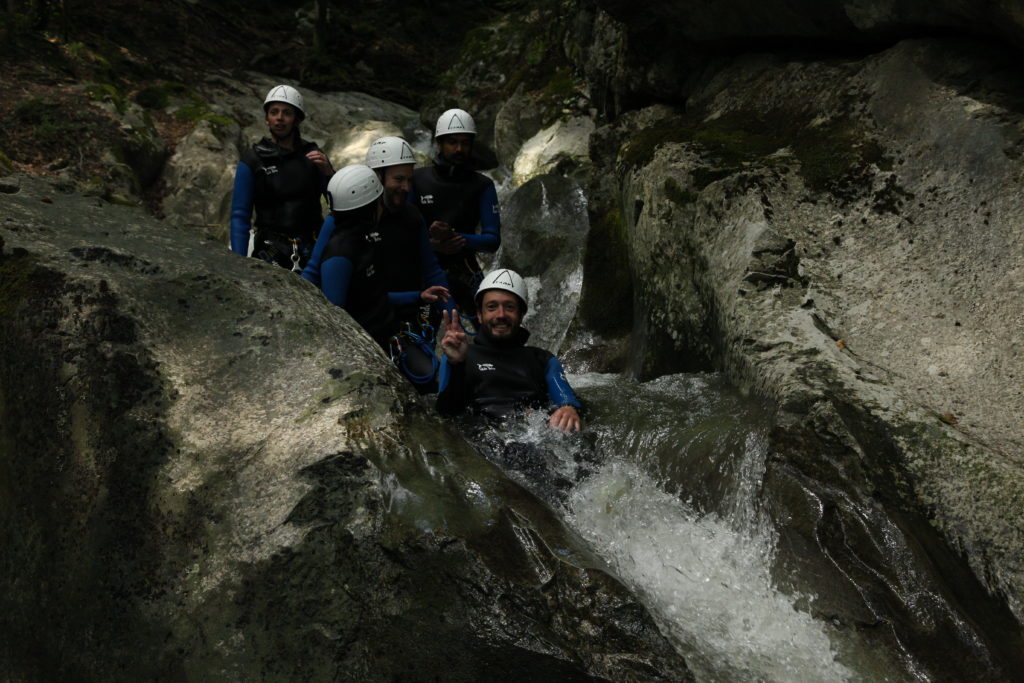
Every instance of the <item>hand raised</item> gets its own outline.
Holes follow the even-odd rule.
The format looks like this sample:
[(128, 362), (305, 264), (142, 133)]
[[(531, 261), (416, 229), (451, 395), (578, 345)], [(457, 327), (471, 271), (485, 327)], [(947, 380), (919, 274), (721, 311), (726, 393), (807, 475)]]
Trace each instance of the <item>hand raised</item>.
[(459, 364), (464, 361), (469, 347), (469, 341), (467, 335), (462, 329), (458, 312), (454, 310), (448, 311), (442, 311), (442, 320), (445, 327), (445, 332), (440, 342), (441, 347), (450, 363)]
[(312, 162), (323, 175), (330, 176), (334, 173), (332, 165), (326, 155), (321, 150), (312, 150), (306, 154), (306, 158)]

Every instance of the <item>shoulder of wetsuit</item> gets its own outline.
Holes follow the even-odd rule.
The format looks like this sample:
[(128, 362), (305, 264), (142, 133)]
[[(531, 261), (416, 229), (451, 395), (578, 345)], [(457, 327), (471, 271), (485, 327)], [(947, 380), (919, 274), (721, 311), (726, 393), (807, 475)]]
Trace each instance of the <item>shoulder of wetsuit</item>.
[(300, 143), (296, 148), (304, 155), (311, 151), (319, 150), (319, 147), (317, 143), (310, 141), (303, 140), (300, 138)]
[(263, 164), (262, 159), (258, 151), (258, 147), (261, 143), (256, 143), (245, 149), (241, 156), (241, 161), (254, 169), (262, 168)]
[(253, 144), (251, 148), (254, 154), (261, 158), (266, 158), (280, 155), (280, 147), (277, 145), (267, 137), (263, 137), (257, 143)]

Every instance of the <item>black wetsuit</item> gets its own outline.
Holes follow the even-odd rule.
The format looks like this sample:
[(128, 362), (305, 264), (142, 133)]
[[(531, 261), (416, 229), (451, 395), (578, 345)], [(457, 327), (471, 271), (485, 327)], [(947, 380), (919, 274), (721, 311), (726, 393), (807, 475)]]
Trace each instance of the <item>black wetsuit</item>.
[(386, 282), (377, 262), (375, 251), (379, 245), (379, 231), (371, 220), (345, 224), (336, 223), (333, 233), (324, 250), (321, 267), (321, 287), (326, 297), (337, 305), (345, 309), (382, 347), (387, 348), (388, 341), (398, 330), (398, 324), (389, 301)]
[(322, 221), (320, 198), (326, 186), (327, 178), (305, 155), (319, 148), (315, 143), (299, 139), (294, 150), (286, 149), (265, 137), (245, 152), (237, 168), (232, 202), (231, 245), (234, 251), (243, 255), (247, 252), (249, 229), (253, 208), (255, 208), (255, 236), (253, 256), (291, 269), (294, 239), (299, 249), (300, 267), (305, 264)]
[(437, 408), (442, 414), (451, 415), (461, 412), (468, 406), (476, 412), (495, 418), (505, 418), (519, 410), (528, 408), (551, 409), (566, 405), (579, 407), (579, 403), (565, 378), (561, 363), (549, 352), (537, 347), (525, 346), (529, 333), (523, 328), (519, 328), (513, 338), (506, 341), (493, 339), (484, 331), (476, 335), (469, 347), (465, 361), (459, 364), (449, 364), (446, 357), (442, 362)]
[[(495, 252), (500, 245), (500, 217), (495, 186), (489, 178), (465, 166), (455, 166), (437, 158), (433, 166), (415, 169), (409, 201), (419, 208), (427, 226), (436, 221), (446, 222), (466, 239), (466, 246), (457, 254), (438, 254), (438, 261), (446, 273), (456, 302), (463, 311), (470, 315), (475, 314), (474, 298), (481, 275), (476, 255), (478, 251)], [(478, 224), (482, 231), (477, 233)]]

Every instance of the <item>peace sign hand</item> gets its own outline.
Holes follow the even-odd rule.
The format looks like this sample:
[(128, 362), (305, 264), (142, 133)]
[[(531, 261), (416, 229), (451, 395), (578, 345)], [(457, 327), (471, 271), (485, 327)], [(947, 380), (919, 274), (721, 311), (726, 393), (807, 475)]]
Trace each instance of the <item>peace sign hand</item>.
[(458, 312), (454, 310), (444, 310), (441, 317), (445, 327), (445, 333), (440, 342), (442, 350), (451, 364), (461, 364), (465, 359), (469, 346), (469, 341), (467, 335), (462, 329)]

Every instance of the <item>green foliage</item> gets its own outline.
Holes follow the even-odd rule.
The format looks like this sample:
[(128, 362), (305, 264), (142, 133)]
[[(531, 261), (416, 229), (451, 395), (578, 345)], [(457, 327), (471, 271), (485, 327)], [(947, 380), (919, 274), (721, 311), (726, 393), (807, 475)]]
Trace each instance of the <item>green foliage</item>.
[(14, 164), (4, 152), (0, 150), (0, 174), (6, 174), (10, 173), (14, 171)]
[(67, 111), (60, 103), (40, 98), (34, 98), (20, 102), (14, 111), (14, 119), (17, 124), (28, 127), (35, 141), (41, 146), (62, 145), (68, 141), (89, 134), (93, 127), (93, 123), (77, 111)]

